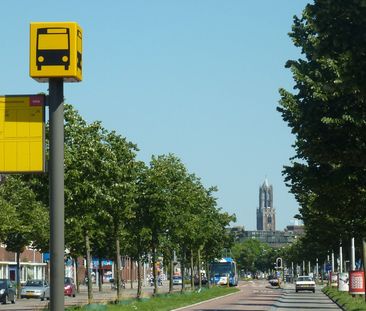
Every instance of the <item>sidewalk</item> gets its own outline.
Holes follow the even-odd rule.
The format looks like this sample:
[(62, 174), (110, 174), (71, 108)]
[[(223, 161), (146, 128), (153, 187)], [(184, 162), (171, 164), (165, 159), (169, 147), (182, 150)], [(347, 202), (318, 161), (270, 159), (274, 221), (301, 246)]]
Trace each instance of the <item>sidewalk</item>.
[[(102, 286), (102, 291), (99, 291), (99, 286), (93, 283), (93, 301), (100, 303), (106, 303), (117, 299), (117, 291), (112, 288), (110, 283), (104, 283)], [(82, 304), (86, 304), (88, 299), (87, 290), (88, 290), (86, 285), (80, 285), (80, 292), (76, 294), (76, 297), (68, 299), (67, 300), (75, 306), (75, 302)], [(131, 290), (131, 284), (130, 282), (126, 284), (126, 289), (121, 289), (122, 297), (126, 299), (135, 298), (137, 293), (137, 282), (133, 282), (133, 287)], [(142, 286), (142, 297), (151, 297), (153, 293), (153, 287), (148, 285), (149, 286)], [(169, 281), (164, 281), (162, 286), (158, 286), (158, 293), (169, 293)], [(181, 287), (179, 286), (174, 286), (173, 290), (176, 292), (180, 291)]]

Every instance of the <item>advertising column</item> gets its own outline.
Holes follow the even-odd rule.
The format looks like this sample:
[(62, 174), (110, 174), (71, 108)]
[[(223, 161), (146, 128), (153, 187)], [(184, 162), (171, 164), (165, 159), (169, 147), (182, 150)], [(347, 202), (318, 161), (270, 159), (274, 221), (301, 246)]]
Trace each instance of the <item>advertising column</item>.
[(359, 270), (361, 271), (350, 271), (349, 274), (349, 293), (353, 295), (354, 294), (359, 294), (363, 295), (365, 294), (365, 290), (364, 271)]

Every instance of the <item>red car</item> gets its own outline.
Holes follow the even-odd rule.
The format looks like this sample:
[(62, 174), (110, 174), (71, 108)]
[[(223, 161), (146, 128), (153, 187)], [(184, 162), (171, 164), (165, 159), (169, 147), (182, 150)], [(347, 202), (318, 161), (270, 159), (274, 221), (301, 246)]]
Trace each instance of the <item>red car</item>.
[(67, 296), (71, 297), (75, 297), (76, 291), (76, 287), (72, 278), (68, 277), (65, 277), (64, 280), (64, 295)]

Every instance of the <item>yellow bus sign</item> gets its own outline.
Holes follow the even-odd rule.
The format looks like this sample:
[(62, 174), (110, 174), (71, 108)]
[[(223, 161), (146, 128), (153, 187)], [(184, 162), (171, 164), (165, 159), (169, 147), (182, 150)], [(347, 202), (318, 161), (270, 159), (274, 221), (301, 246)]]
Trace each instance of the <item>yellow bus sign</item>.
[(66, 82), (77, 82), (82, 80), (82, 31), (79, 25), (75, 22), (32, 22), (30, 25), (30, 76), (40, 82), (48, 82), (50, 78), (61, 78)]
[(0, 173), (14, 173), (37, 172), (45, 172), (45, 131), (44, 127), (45, 95), (7, 95), (5, 96), (0, 96)]

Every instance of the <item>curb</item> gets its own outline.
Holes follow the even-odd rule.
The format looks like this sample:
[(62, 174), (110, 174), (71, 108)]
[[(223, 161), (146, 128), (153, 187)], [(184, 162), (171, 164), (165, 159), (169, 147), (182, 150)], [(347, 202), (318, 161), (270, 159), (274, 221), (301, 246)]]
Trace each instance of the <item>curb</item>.
[(323, 294), (327, 296), (330, 300), (338, 306), (341, 310), (346, 311), (348, 311), (336, 301), (332, 298), (326, 293), (322, 290), (321, 290)]
[(223, 296), (216, 297), (208, 300), (206, 300), (190, 305), (186, 305), (186, 306), (175, 309), (170, 310), (172, 311), (175, 311), (184, 310), (185, 308), (192, 307), (208, 302), (214, 301), (222, 298), (230, 296), (236, 294), (240, 293), (240, 291), (236, 291), (238, 292), (231, 293)]

